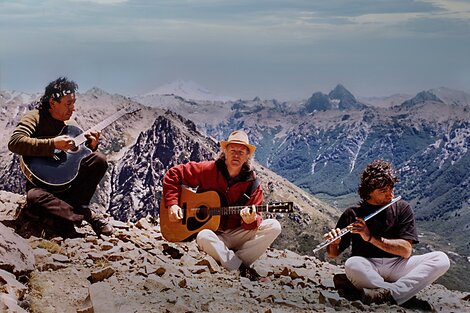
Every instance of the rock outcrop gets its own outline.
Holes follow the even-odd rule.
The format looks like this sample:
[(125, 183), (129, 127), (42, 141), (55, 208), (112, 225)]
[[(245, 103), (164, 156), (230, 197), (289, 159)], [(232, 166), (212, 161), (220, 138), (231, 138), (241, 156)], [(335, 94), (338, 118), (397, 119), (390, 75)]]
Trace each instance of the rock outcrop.
[[(0, 222), (0, 312), (27, 312), (18, 305), (18, 300), (23, 298), (28, 289), (26, 285), (22, 282), (26, 276), (35, 269), (35, 261), (32, 247), (21, 237), (14, 232), (13, 229), (6, 226)], [(23, 200), (21, 196), (11, 194), (13, 197), (4, 197), (8, 194), (1, 191), (0, 198), (0, 220), (7, 221), (14, 217), (17, 210), (18, 206), (23, 204)]]

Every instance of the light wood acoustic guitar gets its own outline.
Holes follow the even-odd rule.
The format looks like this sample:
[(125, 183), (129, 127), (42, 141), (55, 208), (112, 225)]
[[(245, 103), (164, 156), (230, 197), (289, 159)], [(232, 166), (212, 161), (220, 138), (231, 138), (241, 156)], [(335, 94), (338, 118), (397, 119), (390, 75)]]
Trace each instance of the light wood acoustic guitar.
[[(178, 242), (192, 240), (202, 229), (209, 229), (215, 231), (219, 228), (221, 216), (223, 215), (238, 214), (246, 206), (238, 206), (220, 207), (221, 201), (218, 193), (214, 191), (208, 191), (200, 193), (196, 193), (191, 190), (186, 188), (182, 188), (179, 203), (183, 213), (182, 221), (174, 222), (169, 221), (169, 211), (163, 198), (160, 204), (160, 219), (161, 233), (166, 240), (172, 242)], [(289, 213), (293, 212), (293, 202), (280, 202), (276, 203), (255, 206), (257, 212), (283, 213)]]

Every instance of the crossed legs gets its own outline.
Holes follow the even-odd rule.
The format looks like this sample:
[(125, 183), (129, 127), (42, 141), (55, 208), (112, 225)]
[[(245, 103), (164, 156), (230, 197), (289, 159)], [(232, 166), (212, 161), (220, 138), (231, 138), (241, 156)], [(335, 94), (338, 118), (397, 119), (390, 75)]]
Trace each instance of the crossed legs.
[(198, 233), (196, 240), (199, 247), (217, 261), (224, 267), (229, 270), (235, 270), (239, 268), (242, 263), (248, 267), (259, 258), (268, 248), (281, 232), (281, 225), (276, 219), (265, 219), (261, 224), (258, 229), (252, 230), (246, 230), (242, 228), (232, 229), (225, 231), (221, 234), (217, 234), (210, 230), (203, 230)]
[(449, 269), (450, 265), (449, 259), (445, 253), (439, 251), (435, 251), (421, 255), (412, 256), (406, 259), (400, 257), (392, 258), (376, 258), (352, 257), (347, 260), (345, 264), (345, 269), (348, 279), (358, 288), (366, 288), (371, 289), (378, 288), (382, 288), (390, 290), (393, 297), (397, 304), (402, 304), (411, 298), (428, 285), (432, 283)]

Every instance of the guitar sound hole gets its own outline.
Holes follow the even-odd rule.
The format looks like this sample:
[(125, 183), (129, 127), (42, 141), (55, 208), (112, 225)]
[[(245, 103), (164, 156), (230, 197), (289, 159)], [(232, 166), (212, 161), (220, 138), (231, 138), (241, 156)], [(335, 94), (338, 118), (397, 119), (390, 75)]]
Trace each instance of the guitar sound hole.
[(208, 208), (204, 206), (201, 206), (195, 216), (196, 216), (197, 220), (206, 220), (209, 215)]

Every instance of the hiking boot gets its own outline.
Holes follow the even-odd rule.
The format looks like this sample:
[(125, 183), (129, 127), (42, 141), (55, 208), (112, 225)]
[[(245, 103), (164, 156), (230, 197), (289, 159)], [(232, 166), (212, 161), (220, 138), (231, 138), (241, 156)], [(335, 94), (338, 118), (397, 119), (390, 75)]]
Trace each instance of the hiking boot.
[(27, 213), (21, 216), (21, 220), (18, 220), (18, 225), (15, 231), (24, 238), (29, 238), (33, 236), (40, 238), (49, 239), (56, 237), (69, 238), (74, 238), (81, 237), (81, 234), (77, 233), (74, 226), (73, 222), (57, 217), (51, 215), (43, 217), (36, 216), (32, 214)]
[[(54, 232), (54, 227), (47, 223), (46, 224), (47, 218), (43, 215), (39, 214), (26, 205), (15, 215), (16, 219), (14, 223), (15, 232), (24, 238), (29, 238), (32, 236), (40, 238), (43, 238), (50, 233)], [(59, 236), (54, 233), (55, 237)], [(47, 229), (47, 234), (45, 233)]]
[(93, 230), (98, 236), (102, 234), (108, 236), (112, 235), (113, 233), (113, 228), (111, 224), (105, 219), (96, 215), (93, 218), (87, 221), (91, 226)]
[(420, 310), (426, 312), (436, 312), (436, 311), (433, 305), (427, 301), (419, 299), (415, 296), (410, 299), (401, 305), (404, 308), (412, 310)]
[(378, 304), (396, 304), (396, 303), (391, 294), (390, 290), (382, 288), (378, 288), (372, 289), (364, 288), (362, 291), (361, 300), (364, 304), (369, 305), (373, 303)]
[(88, 205), (82, 205), (75, 210), (80, 214), (83, 214), (85, 220), (89, 223), (93, 230), (98, 236), (102, 234), (108, 236), (113, 234), (113, 228), (109, 222), (105, 218), (101, 217), (99, 213)]
[(24, 218), (20, 221), (15, 221), (17, 224), (13, 227), (15, 228), (15, 232), (22, 237), (27, 239), (31, 237), (31, 236), (38, 237), (38, 238), (42, 237), (43, 231), (43, 225), (41, 222), (27, 219), (28, 218)]
[(44, 218), (42, 222), (43, 224), (43, 228), (42, 237), (46, 239), (50, 239), (55, 237), (70, 238), (78, 238), (83, 236), (77, 232), (72, 221), (67, 220), (59, 217), (53, 216), (49, 216)]
[(240, 276), (240, 277), (244, 277), (249, 279), (251, 281), (259, 281), (261, 277), (256, 271), (256, 270), (250, 267), (248, 267), (242, 263), (239, 268)]

